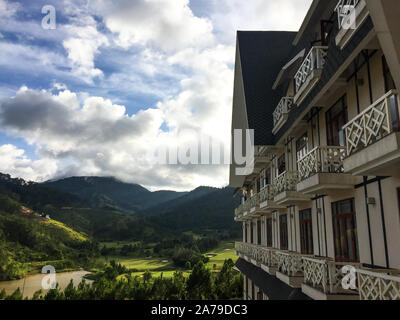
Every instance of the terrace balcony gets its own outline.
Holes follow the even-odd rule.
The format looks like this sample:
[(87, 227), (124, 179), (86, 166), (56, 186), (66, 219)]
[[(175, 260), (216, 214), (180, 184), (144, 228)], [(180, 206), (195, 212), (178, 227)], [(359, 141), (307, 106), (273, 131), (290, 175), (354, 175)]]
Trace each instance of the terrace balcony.
[(311, 48), (311, 49), (297, 72), (294, 77), (295, 81), (296, 93), (294, 97), (294, 103), (300, 104), (320, 79), (323, 68), (325, 64), (325, 60), (327, 52), (328, 47), (324, 46), (315, 46)]
[(295, 252), (283, 251), (277, 251), (276, 253), (278, 257), (278, 267), (276, 273), (276, 277), (288, 285), (294, 288), (301, 288), (302, 283), (304, 278), (303, 271), (303, 263), (302, 258), (303, 256), (299, 253)]
[(259, 194), (259, 207), (261, 212), (264, 213), (271, 213), (276, 210), (284, 209), (285, 208), (279, 205), (274, 202), (274, 197), (276, 192), (274, 186), (275, 185), (268, 185), (262, 189)]
[(278, 260), (277, 250), (272, 248), (262, 247), (261, 246), (259, 253), (259, 257), (261, 261), (261, 267), (263, 270), (271, 275), (275, 276), (278, 266)]
[(381, 271), (362, 269), (357, 269), (358, 286), (359, 296), (360, 300), (400, 300), (400, 271), (388, 270), (379, 270)]
[(260, 202), (259, 193), (257, 193), (248, 200), (248, 203), (249, 217), (254, 218), (252, 217), (257, 217), (261, 216), (260, 207)]
[(358, 263), (340, 262), (336, 262), (330, 259), (309, 257), (303, 257), (304, 282), (302, 285), (302, 292), (314, 300), (358, 300), (359, 296), (357, 290), (343, 290), (342, 281), (345, 275), (342, 272), (342, 268), (349, 265), (358, 268), (362, 265)]
[(346, 155), (346, 148), (338, 146), (318, 146), (313, 149), (306, 155), (298, 161), (299, 183), (297, 185), (297, 191), (307, 194), (319, 194), (323, 193), (329, 195), (344, 189), (352, 189), (357, 182), (358, 178), (344, 173), (343, 162)]
[(280, 130), (287, 120), (289, 115), (289, 113), (293, 105), (293, 97), (283, 97), (280, 101), (278, 105), (273, 113), (274, 125), (272, 132), (274, 135)]
[(399, 116), (400, 112), (399, 105), (399, 98), (396, 90), (391, 90), (369, 107), (358, 115), (343, 127), (346, 134), (347, 150), (348, 157), (344, 159), (344, 169), (346, 173), (363, 176), (400, 176), (399, 163), (400, 165), (400, 127)]
[(335, 10), (337, 14), (339, 31), (335, 39), (336, 45), (343, 49), (350, 40), (357, 30), (366, 19), (369, 15), (369, 13), (365, 0), (339, 0)]
[(235, 250), (237, 255), (241, 258), (259, 267), (261, 266), (261, 247), (253, 244), (240, 242), (236, 242), (235, 245)]
[(296, 205), (305, 201), (310, 201), (311, 197), (303, 194), (297, 191), (296, 187), (299, 180), (298, 172), (285, 171), (276, 178), (275, 178), (273, 183), (275, 192), (274, 193), (274, 202), (278, 205), (283, 206)]

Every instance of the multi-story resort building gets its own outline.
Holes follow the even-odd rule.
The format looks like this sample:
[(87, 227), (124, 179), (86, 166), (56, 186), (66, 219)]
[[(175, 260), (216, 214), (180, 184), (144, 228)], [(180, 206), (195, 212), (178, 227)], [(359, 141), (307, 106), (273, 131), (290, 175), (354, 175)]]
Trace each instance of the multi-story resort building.
[(233, 104), (232, 137), (235, 129), (254, 130), (254, 168), (247, 176), (238, 174), (239, 163), (234, 161), (230, 169), (230, 184), (242, 195), (242, 202), (235, 212), (235, 220), (243, 225), (243, 241), (235, 245), (238, 256), (237, 268), (244, 274), (244, 298), (249, 300), (288, 299), (362, 299), (400, 299), (400, 188), (400, 142), (399, 97), (396, 88), (400, 86), (400, 7), (397, 0), (314, 0), (298, 32), (238, 32)]

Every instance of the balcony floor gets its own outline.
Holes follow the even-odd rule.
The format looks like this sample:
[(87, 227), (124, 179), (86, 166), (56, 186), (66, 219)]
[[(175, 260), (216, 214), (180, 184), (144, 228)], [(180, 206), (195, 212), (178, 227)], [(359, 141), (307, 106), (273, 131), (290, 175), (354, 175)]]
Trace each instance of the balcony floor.
[(275, 196), (274, 200), (278, 205), (285, 206), (295, 205), (306, 202), (311, 200), (311, 197), (303, 194), (296, 191), (284, 191)]
[(316, 194), (320, 194), (333, 195), (339, 191), (347, 189), (353, 189), (356, 184), (360, 182), (358, 177), (356, 177), (350, 174), (330, 173), (318, 173), (309, 177), (302, 181), (297, 184), (297, 191), (303, 193), (310, 195)]
[(344, 164), (345, 172), (360, 176), (391, 176), (400, 177), (400, 171), (399, 167), (400, 163), (400, 132), (395, 132), (359, 151), (351, 155), (344, 160)]
[(303, 283), (301, 287), (302, 289), (303, 294), (307, 295), (309, 297), (314, 300), (325, 300), (329, 301), (338, 300), (360, 300), (360, 296), (356, 293), (352, 294), (327, 294), (323, 292), (318, 289)]

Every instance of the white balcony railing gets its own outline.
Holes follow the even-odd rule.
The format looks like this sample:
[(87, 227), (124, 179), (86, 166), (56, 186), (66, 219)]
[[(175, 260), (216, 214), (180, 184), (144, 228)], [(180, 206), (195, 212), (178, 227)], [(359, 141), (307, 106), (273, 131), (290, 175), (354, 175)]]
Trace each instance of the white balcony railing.
[(260, 255), (261, 263), (265, 266), (270, 267), (274, 267), (278, 266), (278, 256), (275, 249), (262, 247), (260, 250)]
[(236, 242), (235, 245), (235, 250), (251, 259), (256, 260), (254, 261), (260, 262), (262, 258), (262, 247), (253, 244), (240, 242)]
[(296, 186), (299, 181), (298, 172), (293, 172), (285, 171), (276, 178), (274, 179), (274, 183), (275, 195), (285, 191), (296, 191)]
[(307, 55), (297, 73), (295, 74), (296, 92), (298, 92), (301, 87), (307, 80), (313, 71), (318, 69), (322, 69), (325, 63), (326, 54), (328, 47), (324, 46), (313, 46)]
[(288, 252), (277, 251), (278, 261), (278, 271), (288, 276), (294, 277), (293, 276), (299, 275), (303, 272), (303, 268), (302, 255), (298, 253)]
[(249, 202), (248, 206), (249, 210), (256, 208), (260, 207), (259, 206), (259, 193), (256, 193), (255, 195), (251, 197), (248, 201)]
[(339, 0), (339, 1), (335, 9), (336, 14), (337, 12), (339, 30), (340, 29), (345, 27), (347, 28), (351, 27), (355, 22), (356, 21), (351, 21), (352, 16), (351, 16), (353, 12), (354, 12), (356, 7), (361, 0)]
[(390, 272), (386, 271), (374, 272), (365, 270), (357, 269), (358, 281), (358, 288), (360, 296), (360, 300), (400, 300), (400, 277), (396, 276), (390, 275)]
[(278, 105), (273, 113), (274, 127), (277, 127), (284, 118), (284, 116), (288, 114), (290, 111), (293, 105), (293, 97), (283, 97), (280, 101)]
[(392, 114), (397, 117), (400, 112), (399, 105), (398, 95), (396, 90), (391, 90), (386, 94), (344, 126), (343, 129), (346, 133), (347, 151), (348, 156), (362, 148), (364, 148), (378, 140), (394, 132), (394, 121), (397, 120), (393, 118)]
[(342, 274), (342, 267), (349, 265), (356, 267), (354, 268), (360, 267), (360, 264), (346, 262), (346, 263), (331, 261), (331, 260), (307, 257), (303, 257), (304, 283), (322, 291), (327, 294), (350, 293), (350, 291), (343, 289), (342, 282), (343, 279), (346, 274)]
[(274, 187), (274, 185), (267, 185), (260, 191), (259, 196), (259, 202), (262, 203), (266, 201), (270, 201), (274, 199), (275, 192)]
[(325, 147), (318, 146), (313, 149), (305, 156), (298, 161), (298, 166), (299, 180), (303, 180), (309, 177), (314, 174), (319, 173), (343, 173), (343, 162), (346, 155), (346, 147), (331, 146)]

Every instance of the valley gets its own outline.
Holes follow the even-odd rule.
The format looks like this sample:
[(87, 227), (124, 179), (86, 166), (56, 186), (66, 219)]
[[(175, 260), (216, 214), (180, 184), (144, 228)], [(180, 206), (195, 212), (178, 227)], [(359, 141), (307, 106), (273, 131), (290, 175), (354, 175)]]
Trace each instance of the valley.
[[(94, 281), (94, 287), (105, 280), (111, 287), (116, 282), (128, 282), (130, 286), (141, 286), (140, 278), (148, 286), (159, 285), (160, 281), (178, 281), (185, 286), (179, 288), (183, 295), (191, 295), (187, 288), (195, 277), (195, 270), (208, 276), (211, 282), (217, 281), (221, 272), (235, 278), (240, 275), (229, 272), (237, 258), (234, 253), (234, 241), (240, 236), (240, 229), (233, 223), (227, 223), (228, 216), (231, 221), (231, 213), (238, 200), (232, 197), (233, 191), (228, 188), (219, 189), (202, 187), (186, 193), (162, 192), (151, 192), (137, 185), (124, 184), (112, 178), (72, 178), (40, 184), (33, 183), (0, 174), (0, 281), (0, 298), (10, 294), (10, 283), (25, 283), (42, 276), (38, 274), (43, 266), (51, 264), (66, 282), (71, 271), (73, 280), (76, 272), (87, 271), (86, 280)], [(135, 203), (135, 191), (147, 195)], [(12, 293), (13, 300), (22, 296), (21, 289)], [(66, 283), (57, 290), (71, 290)], [(35, 297), (49, 297), (53, 290)], [(157, 201), (143, 199), (162, 195)], [(79, 191), (75, 187), (84, 189), (83, 196)], [(234, 287), (241, 286), (237, 278)], [(74, 192), (67, 192), (72, 185)], [(28, 284), (32, 291), (35, 285)]]

